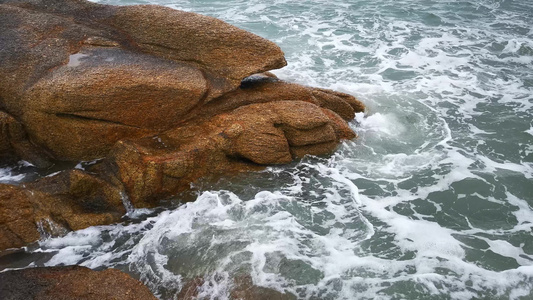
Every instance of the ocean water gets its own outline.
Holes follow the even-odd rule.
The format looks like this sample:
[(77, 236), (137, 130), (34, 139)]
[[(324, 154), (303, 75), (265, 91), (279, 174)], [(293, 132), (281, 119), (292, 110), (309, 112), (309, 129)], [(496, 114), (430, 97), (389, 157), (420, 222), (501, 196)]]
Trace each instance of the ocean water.
[[(300, 299), (533, 299), (533, 0), (352, 0), (336, 1), (314, 0), (219, 0), (163, 0), (159, 1), (103, 0), (99, 3), (128, 5), (152, 3), (213, 16), (276, 42), (285, 53), (289, 66), (274, 72), (286, 81), (338, 90), (357, 96), (369, 107), (350, 124), (360, 137), (342, 144), (332, 157), (308, 157), (292, 164), (223, 180), (214, 184), (198, 182), (191, 193), (178, 196), (168, 209), (131, 211), (122, 224), (88, 228), (59, 238), (45, 239), (16, 261), (0, 261), (2, 268), (79, 264), (93, 268), (116, 267), (142, 280), (160, 299), (172, 299), (189, 278), (204, 277), (200, 299), (228, 299), (235, 277), (250, 276), (256, 285), (292, 293)], [(15, 170), (0, 168), (0, 181), (25, 180)]]

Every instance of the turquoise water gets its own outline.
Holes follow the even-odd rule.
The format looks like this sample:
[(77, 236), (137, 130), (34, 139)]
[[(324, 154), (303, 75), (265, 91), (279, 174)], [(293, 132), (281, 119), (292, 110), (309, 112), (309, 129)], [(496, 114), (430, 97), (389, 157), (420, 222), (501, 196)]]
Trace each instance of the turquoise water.
[[(94, 268), (113, 267), (124, 269), (143, 280), (160, 298), (171, 299), (187, 279), (202, 275), (206, 280), (200, 295), (202, 299), (227, 299), (234, 276), (249, 275), (257, 285), (293, 293), (301, 299), (533, 299), (533, 2), (526, 0), (414, 1), (287, 1), (187, 1), (172, 0), (166, 1), (98, 1), (110, 4), (152, 3), (214, 16), (276, 42), (285, 53), (289, 66), (274, 72), (283, 79), (297, 83), (335, 89), (355, 95), (366, 103), (369, 111), (351, 123), (360, 138), (344, 143), (331, 158), (307, 158), (291, 165), (223, 180), (215, 184), (198, 183), (191, 194), (176, 197), (173, 209), (133, 212), (124, 224), (90, 228), (60, 238), (43, 240), (33, 252), (31, 263), (20, 261), (17, 266), (79, 264)], [(2, 180), (21, 180), (9, 175), (9, 170), (0, 169)], [(197, 201), (181, 205), (186, 198)]]

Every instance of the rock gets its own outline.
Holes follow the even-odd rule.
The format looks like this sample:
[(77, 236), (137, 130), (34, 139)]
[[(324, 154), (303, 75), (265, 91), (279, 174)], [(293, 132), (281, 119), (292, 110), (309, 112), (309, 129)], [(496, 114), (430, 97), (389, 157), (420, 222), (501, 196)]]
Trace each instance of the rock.
[(22, 247), (39, 239), (40, 235), (34, 220), (34, 209), (33, 204), (27, 192), (23, 189), (9, 185), (0, 185), (0, 251), (5, 249)]
[(116, 187), (97, 177), (78, 170), (71, 170), (51, 177), (47, 177), (32, 183), (28, 183), (21, 187), (17, 187), (10, 185), (0, 184), (0, 251), (5, 249), (22, 247), (38, 240), (42, 234), (56, 236), (64, 234), (69, 231), (82, 229), (92, 226), (110, 224), (120, 221), (125, 212), (121, 191)]
[(302, 101), (309, 102), (321, 107), (329, 109), (333, 111), (347, 121), (354, 119), (354, 113), (364, 111), (364, 105), (354, 97), (350, 95), (325, 89), (319, 89), (286, 82), (273, 77), (272, 75), (257, 74), (246, 78), (242, 82), (241, 87), (218, 98), (205, 105), (194, 110), (189, 113), (188, 119), (197, 118), (208, 118), (218, 113), (230, 111), (239, 107), (250, 104), (280, 101)]
[(11, 154), (13, 150), (12, 148), (10, 139), (11, 139), (10, 127), (16, 122), (13, 117), (6, 113), (0, 111), (0, 154), (2, 158)]
[(213, 18), (157, 6), (132, 6), (122, 7), (96, 4), (80, 0), (46, 1), (39, 0), (17, 1), (13, 0), (0, 3), (0, 74), (4, 74), (0, 86), (0, 105), (8, 113), (24, 124), (32, 142), (43, 148), (56, 159), (77, 161), (103, 157), (115, 142), (124, 138), (136, 138), (153, 134), (177, 125), (189, 110), (238, 87), (242, 79), (255, 73), (282, 67), (286, 64), (282, 51), (272, 42)]
[(177, 299), (186, 300), (197, 300), (198, 298), (199, 290), (201, 286), (205, 283), (204, 279), (200, 277), (197, 277), (187, 281), (180, 291), (177, 296)]
[(30, 193), (35, 209), (36, 224), (52, 222), (68, 231), (82, 229), (96, 225), (104, 225), (118, 222), (126, 212), (122, 197), (122, 192), (118, 187), (103, 179), (85, 172), (78, 170), (68, 170), (60, 173), (54, 176), (44, 178), (35, 182), (24, 184)]
[(21, 124), (25, 142), (7, 143), (5, 137), (0, 141), (5, 153), (13, 152), (39, 166), (50, 166), (50, 160), (72, 161), (87, 160), (105, 157), (116, 142), (126, 139), (136, 139), (156, 135), (180, 126), (195, 119), (212, 117), (248, 104), (278, 101), (305, 101), (333, 111), (346, 120), (352, 119), (355, 111), (363, 109), (362, 104), (351, 96), (333, 91), (305, 87), (280, 81), (271, 74), (251, 75), (284, 66), (286, 62), (278, 46), (260, 37), (213, 18), (153, 5), (130, 6), (122, 7), (96, 4), (80, 0), (5, 0), (0, 5), (0, 74), (6, 74), (0, 83), (0, 106), (14, 121), (9, 124)]
[(308, 154), (325, 154), (333, 152), (341, 139), (354, 138), (354, 133), (340, 117), (332, 118), (335, 113), (308, 102), (298, 101), (278, 101), (276, 102), (258, 103), (243, 106), (224, 114), (219, 114), (207, 119), (200, 119), (154, 137), (133, 141), (120, 141), (114, 148), (107, 162), (112, 166), (135, 207), (152, 207), (158, 205), (158, 201), (189, 188), (191, 182), (203, 177), (220, 174), (229, 174), (266, 165), (289, 163), (295, 158)]
[(234, 287), (230, 294), (232, 299), (253, 300), (295, 300), (298, 298), (290, 293), (282, 293), (273, 289), (263, 287), (259, 286), (253, 284), (253, 279), (249, 276), (242, 276), (235, 279)]
[(51, 167), (52, 163), (44, 152), (33, 144), (29, 139), (24, 128), (24, 126), (10, 115), (0, 110), (0, 159), (4, 162), (13, 162), (21, 159), (23, 160), (32, 161), (37, 166), (41, 168), (46, 168)]
[(17, 156), (13, 147), (12, 142), (13, 129), (19, 125), (20, 125), (13, 117), (6, 113), (0, 111), (0, 158), (3, 161), (13, 161), (17, 159)]
[[(142, 6), (129, 6), (119, 9), (114, 17), (113, 24), (126, 32), (137, 44), (143, 51), (176, 61), (192, 62), (200, 68), (207, 69), (210, 74), (225, 80), (230, 80), (232, 86), (238, 86), (242, 79), (253, 74), (280, 68), (286, 65), (283, 54), (278, 46), (260, 37), (235, 27), (215, 18), (153, 5), (144, 5)], [(145, 22), (150, 18), (151, 22)], [(216, 96), (223, 93), (215, 93)]]
[(0, 273), (0, 298), (6, 300), (18, 300), (33, 299), (37, 300), (52, 299), (83, 299), (88, 300), (92, 299), (96, 300), (111, 299), (140, 299), (144, 300), (149, 299), (156, 299), (145, 285), (120, 271), (115, 269), (109, 269), (102, 271), (96, 271), (80, 266), (70, 266), (66, 267), (57, 267), (35, 268), (20, 270), (11, 270)]
[[(59, 67), (50, 78), (39, 80), (26, 95), (28, 104), (22, 119), (34, 141), (52, 152), (54, 157), (63, 160), (95, 159), (105, 156), (113, 144), (123, 138), (138, 138), (169, 129), (179, 123), (186, 113), (201, 102), (208, 90), (207, 83), (200, 70), (190, 66), (117, 49), (98, 49), (84, 52), (88, 56), (79, 67)], [(106, 63), (105, 59), (113, 59), (113, 62)]]

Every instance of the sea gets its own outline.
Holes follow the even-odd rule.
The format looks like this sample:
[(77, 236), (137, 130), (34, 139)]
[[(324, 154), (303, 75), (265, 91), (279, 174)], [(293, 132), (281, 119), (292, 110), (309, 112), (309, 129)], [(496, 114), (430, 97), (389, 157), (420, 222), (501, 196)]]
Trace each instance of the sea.
[[(163, 208), (130, 210), (121, 224), (88, 228), (56, 238), (44, 238), (16, 260), (0, 262), (0, 269), (78, 264), (95, 269), (118, 268), (143, 281), (160, 299), (174, 299), (188, 279), (203, 278), (198, 299), (229, 299), (236, 278), (249, 277), (255, 285), (289, 293), (300, 299), (533, 299), (533, 1), (529, 0), (217, 0), (102, 0), (94, 2), (119, 5), (156, 4), (212, 16), (275, 42), (284, 52), (289, 65), (273, 72), (285, 81), (341, 91), (358, 97), (368, 108), (350, 123), (359, 138), (345, 142), (329, 157), (307, 157), (289, 165), (269, 167), (262, 171), (243, 174), (213, 182), (195, 182), (188, 193), (178, 195)], [(33, 174), (29, 165), (0, 168), (0, 182), (16, 183)]]

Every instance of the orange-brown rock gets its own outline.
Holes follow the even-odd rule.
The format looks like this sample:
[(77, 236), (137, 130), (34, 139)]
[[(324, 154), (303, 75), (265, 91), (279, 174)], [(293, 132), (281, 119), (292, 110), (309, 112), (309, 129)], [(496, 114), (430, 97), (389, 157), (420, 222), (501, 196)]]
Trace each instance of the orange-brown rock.
[(0, 111), (0, 157), (3, 161), (10, 160), (15, 160), (16, 156), (13, 145), (12, 144), (12, 140), (13, 130), (15, 126), (20, 124), (14, 118), (8, 114), (4, 112)]
[(332, 112), (308, 102), (298, 101), (279, 101), (246, 105), (224, 114), (218, 114), (206, 120), (191, 123), (168, 131), (153, 138), (147, 138), (135, 141), (122, 141), (117, 143), (108, 160), (115, 167), (117, 175), (135, 207), (156, 206), (158, 200), (169, 196), (188, 188), (190, 183), (202, 177), (218, 174), (227, 174), (241, 170), (245, 170), (262, 165), (285, 164), (306, 154), (325, 154), (333, 152), (341, 139), (353, 138), (354, 134), (345, 122), (337, 116), (338, 120), (331, 117)]
[[(117, 141), (153, 136), (191, 122), (196, 118), (208, 118), (249, 104), (279, 101), (305, 101), (330, 110), (347, 120), (364, 107), (350, 95), (281, 82), (271, 75), (262, 75), (273, 80), (250, 84), (250, 75), (285, 66), (286, 62), (278, 46), (260, 37), (213, 18), (153, 5), (129, 6), (125, 7), (102, 5), (80, 0), (5, 0), (0, 3), (0, 75), (0, 107), (24, 128), (24, 142), (12, 143), (10, 148), (3, 147), (40, 166), (47, 165), (47, 156), (55, 160), (78, 161), (105, 157)], [(309, 153), (320, 153), (320, 149), (305, 147), (310, 149)], [(2, 140), (0, 146), (8, 144)], [(294, 150), (302, 154), (307, 151)]]
[(37, 225), (34, 220), (34, 207), (29, 195), (26, 190), (10, 185), (0, 185), (0, 250), (12, 248), (18, 248), (26, 245), (39, 239), (40, 235), (38, 231)]
[(43, 168), (50, 167), (52, 164), (45, 153), (39, 148), (34, 145), (29, 139), (23, 125), (12, 117), (12, 116), (0, 110), (0, 159), (4, 162), (14, 161), (21, 159), (33, 162), (36, 166)]
[(253, 279), (249, 276), (241, 276), (234, 279), (234, 287), (230, 295), (232, 299), (253, 300), (295, 300), (298, 298), (290, 293), (282, 293), (273, 289), (263, 287), (259, 286), (253, 284)]
[(43, 148), (55, 159), (70, 160), (91, 159), (104, 156), (116, 141), (125, 138), (136, 138), (160, 132), (180, 123), (189, 110), (238, 87), (242, 79), (255, 73), (282, 67), (286, 64), (282, 51), (274, 43), (214, 18), (152, 5), (122, 7), (96, 4), (80, 0), (55, 0), (11, 1), (7, 0), (0, 3), (0, 90), (0, 107), (23, 123), (33, 143)]
[(13, 300), (32, 299), (36, 300), (55, 299), (59, 300), (63, 299), (104, 300), (112, 299), (137, 300), (135, 299), (144, 300), (156, 299), (146, 286), (121, 271), (114, 269), (109, 269), (102, 271), (94, 271), (85, 267), (77, 266), (69, 266), (65, 267), (58, 267), (34, 268), (19, 270), (12, 270), (0, 273), (0, 299)]
[[(119, 49), (85, 50), (89, 58), (83, 59), (82, 65), (78, 67), (63, 66), (54, 71), (54, 76), (38, 81), (22, 100), (27, 102), (27, 108), (21, 117), (35, 143), (44, 147), (52, 152), (54, 157), (64, 160), (95, 159), (105, 156), (113, 144), (118, 140), (126, 137), (135, 138), (151, 135), (170, 128), (179, 123), (189, 110), (198, 105), (208, 91), (208, 84), (200, 70), (187, 65), (164, 60), (145, 55), (129, 53)], [(107, 64), (105, 59), (114, 59)]]
[[(286, 65), (283, 54), (278, 46), (260, 37), (211, 17), (171, 9), (153, 5), (144, 5), (140, 6), (129, 6), (118, 9), (113, 18), (112, 24), (121, 29), (136, 42), (137, 46), (145, 52), (176, 61), (190, 62), (201, 69), (205, 69), (210, 75), (218, 78), (212, 82), (214, 89), (210, 98), (220, 95), (227, 89), (221, 89), (217, 86), (229, 85), (233, 87), (238, 86), (243, 78), (253, 74), (280, 68)], [(223, 81), (229, 82), (222, 85)]]
[(43, 178), (35, 182), (24, 184), (24, 188), (28, 190), (34, 203), (36, 222), (46, 224), (47, 220), (55, 223), (69, 231), (81, 229), (96, 225), (101, 225), (110, 224), (119, 221), (126, 212), (123, 201), (123, 193), (117, 186), (96, 176), (83, 171), (74, 169), (62, 172), (54, 176)]
[(87, 173), (77, 170), (63, 172), (51, 177), (47, 177), (32, 183), (27, 183), (22, 187), (0, 184), (0, 250), (21, 247), (38, 240), (42, 234), (55, 236), (63, 234), (71, 230), (77, 230), (96, 225), (103, 225), (118, 222), (126, 212), (123, 204), (121, 191), (114, 186), (103, 180)]
[(353, 96), (347, 94), (325, 89), (312, 88), (280, 80), (271, 74), (255, 74), (244, 79), (241, 84), (240, 88), (215, 99), (209, 103), (190, 112), (187, 119), (200, 118), (206, 118), (223, 112), (227, 112), (242, 106), (256, 103), (260, 103), (280, 101), (302, 101), (309, 102), (321, 107), (329, 109), (333, 111), (347, 121), (352, 120), (355, 112), (363, 112), (365, 108), (363, 104)]

